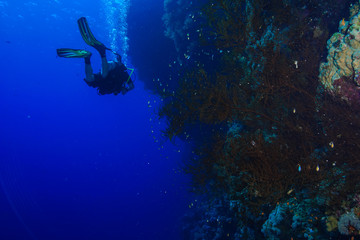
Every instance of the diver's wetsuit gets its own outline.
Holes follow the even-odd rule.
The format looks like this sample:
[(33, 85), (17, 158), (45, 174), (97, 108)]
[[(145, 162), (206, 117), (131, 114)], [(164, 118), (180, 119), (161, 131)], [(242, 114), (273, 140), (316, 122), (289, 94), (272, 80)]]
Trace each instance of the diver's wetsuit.
[(108, 75), (104, 78), (101, 74), (101, 73), (94, 74), (94, 81), (89, 82), (84, 79), (84, 80), (87, 84), (87, 85), (92, 87), (97, 88), (98, 92), (99, 95), (112, 94), (116, 95), (120, 93), (124, 94), (132, 89), (133, 89), (133, 83), (131, 79), (129, 79), (129, 75), (127, 71), (127, 68), (121, 63), (117, 63), (114, 69), (111, 69), (108, 73)]
[[(58, 56), (66, 58), (83, 58), (85, 61), (85, 70), (86, 78), (84, 79), (88, 86), (97, 88), (99, 95), (112, 94), (116, 95), (122, 93), (123, 95), (134, 88), (133, 80), (130, 77), (134, 70), (126, 68), (124, 64), (121, 61), (121, 56), (107, 47), (96, 39), (92, 33), (85, 17), (81, 17), (78, 21), (79, 30), (82, 37), (86, 44), (96, 49), (100, 53), (102, 68), (101, 73), (93, 74), (93, 70), (91, 66), (90, 60), (92, 53), (88, 51), (81, 49), (59, 48), (57, 51)], [(116, 61), (108, 62), (106, 58), (106, 50), (111, 50), (116, 56)], [(129, 77), (128, 70), (132, 70)]]

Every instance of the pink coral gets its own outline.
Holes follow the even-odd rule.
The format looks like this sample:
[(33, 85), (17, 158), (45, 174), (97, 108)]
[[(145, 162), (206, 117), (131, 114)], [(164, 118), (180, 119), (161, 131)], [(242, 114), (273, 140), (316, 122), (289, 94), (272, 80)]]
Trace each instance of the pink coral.
[(339, 96), (350, 104), (351, 106), (360, 108), (360, 88), (355, 82), (356, 78), (355, 81), (350, 81), (350, 79), (345, 77), (342, 77), (342, 78), (335, 80), (333, 84), (336, 90), (335, 91), (337, 96)]

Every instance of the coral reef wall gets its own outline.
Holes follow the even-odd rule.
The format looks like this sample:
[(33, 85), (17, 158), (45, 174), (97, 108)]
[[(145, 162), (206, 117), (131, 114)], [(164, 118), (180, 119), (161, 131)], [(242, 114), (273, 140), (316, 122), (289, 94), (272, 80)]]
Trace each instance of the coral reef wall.
[[(164, 104), (158, 115), (167, 119), (168, 127), (163, 133), (169, 138), (180, 137), (193, 145), (194, 156), (186, 161), (186, 171), (192, 176), (194, 189), (206, 196), (204, 205), (228, 208), (232, 211), (213, 211), (211, 218), (225, 214), (237, 225), (216, 225), (220, 230), (209, 229), (204, 220), (198, 219), (199, 238), (189, 237), (189, 239), (225, 239), (227, 235), (234, 239), (327, 239), (344, 235), (353, 235), (357, 234), (359, 211), (354, 211), (352, 215), (344, 215), (352, 209), (357, 209), (357, 203), (354, 199), (360, 188), (360, 167), (358, 157), (360, 153), (360, 119), (355, 104), (357, 100), (357, 17), (359, 3), (354, 1), (269, 0), (240, 1), (212, 0), (206, 3), (192, 19), (192, 28), (198, 34), (197, 45), (190, 54), (198, 57), (180, 66), (177, 89), (162, 92)], [(350, 8), (350, 22), (343, 19)], [(199, 206), (198, 211), (205, 212), (204, 208)], [(190, 29), (181, 25), (184, 32)], [(340, 33), (335, 33), (340, 23)], [(182, 33), (174, 36), (188, 36)], [(187, 233), (196, 231), (187, 229)]]

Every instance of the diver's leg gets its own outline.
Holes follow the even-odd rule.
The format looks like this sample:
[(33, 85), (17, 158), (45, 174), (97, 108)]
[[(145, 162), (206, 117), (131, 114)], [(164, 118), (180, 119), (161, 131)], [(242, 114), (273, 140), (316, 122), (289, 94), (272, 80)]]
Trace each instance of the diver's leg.
[(101, 59), (102, 63), (102, 67), (101, 71), (102, 69), (101, 73), (103, 78), (106, 78), (108, 74), (109, 70), (109, 65), (107, 61), (106, 57), (102, 57)]
[(93, 71), (90, 60), (90, 57), (86, 58), (85, 59), (85, 67), (86, 81), (89, 82), (93, 82), (94, 80), (94, 76)]
[[(107, 76), (110, 71), (116, 68), (117, 65), (118, 67), (118, 63), (117, 63), (113, 61), (108, 62), (106, 58), (107, 57), (103, 58), (102, 59), (102, 76), (105, 77)], [(126, 68), (125, 69), (126, 71)]]

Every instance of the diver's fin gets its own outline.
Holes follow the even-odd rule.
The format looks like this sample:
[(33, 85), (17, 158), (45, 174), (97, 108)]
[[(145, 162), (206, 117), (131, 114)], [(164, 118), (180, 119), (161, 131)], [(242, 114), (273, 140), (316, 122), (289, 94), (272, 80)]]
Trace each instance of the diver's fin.
[(78, 24), (81, 35), (83, 39), (88, 45), (93, 47), (98, 50), (103, 50), (101, 49), (108, 50), (112, 50), (108, 48), (102, 43), (95, 38), (90, 29), (86, 19), (85, 17), (81, 17), (81, 18), (77, 20)]
[(70, 58), (86, 58), (91, 56), (93, 54), (90, 52), (85, 50), (79, 49), (61, 48), (59, 49), (57, 49), (57, 54), (59, 57)]

